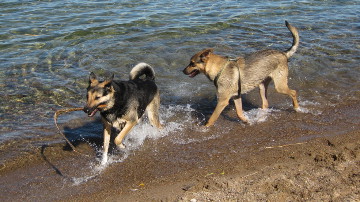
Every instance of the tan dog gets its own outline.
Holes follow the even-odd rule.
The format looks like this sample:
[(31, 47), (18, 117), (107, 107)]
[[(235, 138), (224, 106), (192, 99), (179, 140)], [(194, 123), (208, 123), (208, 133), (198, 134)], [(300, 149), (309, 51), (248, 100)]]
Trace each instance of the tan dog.
[(239, 57), (233, 60), (226, 57), (214, 54), (212, 49), (206, 49), (199, 52), (192, 57), (188, 66), (183, 70), (184, 74), (194, 77), (200, 73), (204, 73), (215, 85), (217, 89), (217, 105), (213, 113), (205, 126), (211, 126), (218, 118), (223, 109), (228, 105), (231, 98), (234, 98), (237, 115), (242, 121), (247, 122), (247, 120), (243, 114), (242, 106), (241, 95), (250, 91), (256, 87), (259, 87), (262, 100), (262, 108), (265, 109), (268, 107), (267, 94), (267, 88), (271, 80), (274, 80), (275, 89), (280, 93), (289, 95), (292, 99), (294, 108), (297, 112), (299, 108), (296, 90), (291, 90), (288, 86), (288, 60), (297, 50), (299, 43), (299, 35), (297, 29), (285, 21), (285, 24), (292, 34), (293, 38), (293, 43), (291, 48), (284, 52), (273, 50), (264, 50), (253, 53), (243, 58)]

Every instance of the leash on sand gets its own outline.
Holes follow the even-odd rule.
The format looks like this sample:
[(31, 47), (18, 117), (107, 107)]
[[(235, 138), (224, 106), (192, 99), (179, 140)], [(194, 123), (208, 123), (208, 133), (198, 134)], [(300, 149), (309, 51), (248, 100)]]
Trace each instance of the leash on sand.
[(81, 111), (85, 108), (70, 108), (66, 109), (61, 109), (56, 111), (54, 115), (54, 122), (58, 130), (58, 131), (63, 137), (70, 146), (74, 152), (78, 153), (85, 156), (90, 157), (89, 155), (82, 153), (76, 150), (75, 147), (62, 132), (59, 127), (57, 123), (57, 119), (59, 115), (70, 112), (77, 111)]

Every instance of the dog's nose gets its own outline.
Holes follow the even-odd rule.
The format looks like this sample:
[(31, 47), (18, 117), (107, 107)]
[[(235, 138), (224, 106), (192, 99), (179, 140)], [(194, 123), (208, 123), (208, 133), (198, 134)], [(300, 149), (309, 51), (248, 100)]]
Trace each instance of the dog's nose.
[(89, 109), (86, 105), (83, 109), (83, 110), (85, 113), (89, 113), (90, 110)]

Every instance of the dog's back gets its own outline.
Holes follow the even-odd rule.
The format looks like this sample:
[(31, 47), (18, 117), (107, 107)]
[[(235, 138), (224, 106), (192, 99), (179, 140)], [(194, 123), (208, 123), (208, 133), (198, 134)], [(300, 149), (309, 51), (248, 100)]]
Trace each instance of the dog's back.
[(278, 68), (279, 64), (283, 64), (287, 62), (287, 58), (284, 52), (279, 51), (275, 50), (263, 50), (251, 54), (245, 57), (244, 57), (243, 61), (237, 61), (240, 67), (241, 85), (241, 92), (242, 94), (246, 93), (250, 91), (256, 87), (277, 68)]
[(246, 93), (256, 87), (269, 76), (273, 76), (272, 72), (279, 68), (278, 71), (282, 71), (284, 75), (287, 74), (287, 61), (296, 51), (299, 45), (299, 35), (297, 29), (285, 21), (287, 27), (291, 33), (293, 37), (293, 42), (291, 47), (287, 50), (283, 52), (276, 50), (264, 50), (258, 51), (247, 56), (241, 61), (237, 61), (240, 67), (241, 83), (241, 93)]

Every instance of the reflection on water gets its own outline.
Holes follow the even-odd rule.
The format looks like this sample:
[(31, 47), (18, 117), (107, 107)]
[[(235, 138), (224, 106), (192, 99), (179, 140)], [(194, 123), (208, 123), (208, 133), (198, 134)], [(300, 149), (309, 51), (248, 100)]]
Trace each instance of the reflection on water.
[[(359, 1), (332, 2), (282, 1), (263, 3), (229, 1), (194, 2), (190, 1), (158, 1), (154, 2), (140, 1), (65, 2), (61, 1), (39, 2), (16, 2), (7, 0), (0, 3), (0, 59), (1, 63), (0, 74), (1, 99), (0, 104), (0, 142), (16, 138), (54, 135), (47, 132), (41, 132), (43, 128), (53, 128), (52, 116), (56, 109), (83, 105), (89, 72), (93, 71), (101, 75), (114, 73), (117, 79), (127, 79), (129, 70), (138, 62), (149, 62), (155, 69), (157, 76), (157, 82), (161, 90), (162, 108), (169, 108), (168, 112), (176, 115), (162, 117), (163, 121), (173, 123), (175, 128), (184, 123), (184, 113), (180, 113), (187, 104), (191, 104), (191, 110), (201, 109), (206, 115), (211, 112), (216, 103), (214, 87), (203, 75), (193, 79), (187, 78), (181, 71), (194, 53), (206, 47), (214, 47), (216, 52), (226, 55), (235, 56), (266, 48), (285, 50), (291, 45), (291, 36), (284, 24), (286, 19), (300, 30), (300, 50), (290, 59), (290, 86), (298, 91), (306, 113), (317, 115), (325, 108), (335, 106), (339, 102), (359, 100), (359, 55), (360, 41), (358, 32), (360, 27), (357, 11), (360, 7)], [(288, 110), (289, 99), (270, 95), (270, 105), (275, 109)], [(247, 96), (248, 102), (256, 108), (259, 100), (256, 91)], [(69, 120), (82, 117), (78, 114), (66, 116)], [(171, 110), (174, 105), (179, 109)]]

